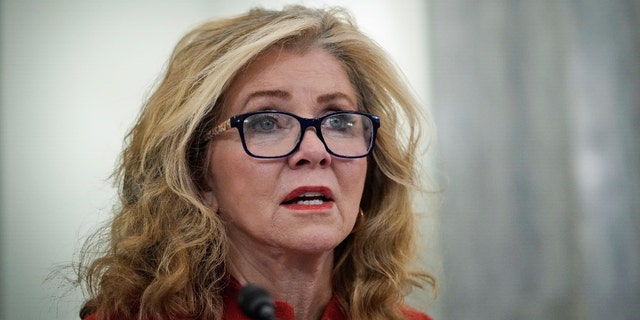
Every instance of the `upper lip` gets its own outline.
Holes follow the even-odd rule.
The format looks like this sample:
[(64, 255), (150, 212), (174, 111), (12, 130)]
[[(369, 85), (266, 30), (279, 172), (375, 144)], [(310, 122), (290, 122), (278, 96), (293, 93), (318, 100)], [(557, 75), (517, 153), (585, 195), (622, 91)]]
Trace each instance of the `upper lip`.
[(321, 197), (326, 199), (324, 200), (332, 200), (332, 192), (330, 188), (322, 186), (303, 186), (295, 189), (285, 196), (284, 200), (281, 202), (285, 203), (293, 201), (296, 199), (306, 197), (310, 198), (314, 198)]

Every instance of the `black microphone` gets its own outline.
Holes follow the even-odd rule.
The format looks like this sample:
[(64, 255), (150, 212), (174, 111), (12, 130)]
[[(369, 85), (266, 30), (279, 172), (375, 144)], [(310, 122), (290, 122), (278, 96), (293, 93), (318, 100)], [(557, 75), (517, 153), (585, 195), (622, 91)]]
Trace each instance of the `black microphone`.
[(246, 316), (255, 320), (271, 320), (275, 319), (275, 308), (274, 303), (269, 293), (265, 289), (253, 284), (248, 284), (240, 290), (238, 297), (238, 303), (241, 309)]

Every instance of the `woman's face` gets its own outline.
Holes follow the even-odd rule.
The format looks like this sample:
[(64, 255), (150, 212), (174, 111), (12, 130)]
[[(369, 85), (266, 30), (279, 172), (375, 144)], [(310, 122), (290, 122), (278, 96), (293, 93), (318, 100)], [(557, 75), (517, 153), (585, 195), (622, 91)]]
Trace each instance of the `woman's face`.
[[(305, 131), (299, 148), (288, 157), (275, 159), (260, 159), (249, 156), (244, 151), (238, 131), (234, 128), (215, 137), (211, 143), (208, 182), (212, 190), (207, 195), (213, 209), (218, 209), (218, 213), (227, 224), (228, 234), (233, 245), (250, 250), (263, 250), (267, 247), (288, 252), (317, 253), (330, 251), (346, 238), (352, 230), (357, 217), (367, 169), (367, 158), (347, 159), (334, 157), (329, 154), (312, 127)], [(284, 50), (271, 49), (262, 55), (240, 74), (230, 87), (225, 102), (225, 119), (231, 116), (249, 112), (265, 110), (276, 110), (289, 112), (305, 118), (315, 118), (332, 112), (344, 110), (354, 111), (358, 109), (356, 94), (343, 67), (333, 56), (320, 49), (313, 49), (300, 53)], [(303, 200), (305, 196), (315, 200)]]

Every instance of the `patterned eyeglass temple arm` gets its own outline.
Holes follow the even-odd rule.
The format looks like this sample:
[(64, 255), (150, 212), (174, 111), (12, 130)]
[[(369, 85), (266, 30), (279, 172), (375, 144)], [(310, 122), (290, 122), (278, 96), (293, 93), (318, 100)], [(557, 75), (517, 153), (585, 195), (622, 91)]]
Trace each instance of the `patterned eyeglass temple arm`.
[(214, 137), (230, 129), (231, 129), (231, 119), (227, 119), (227, 120), (215, 127), (211, 130), (204, 136), (207, 141), (212, 139)]

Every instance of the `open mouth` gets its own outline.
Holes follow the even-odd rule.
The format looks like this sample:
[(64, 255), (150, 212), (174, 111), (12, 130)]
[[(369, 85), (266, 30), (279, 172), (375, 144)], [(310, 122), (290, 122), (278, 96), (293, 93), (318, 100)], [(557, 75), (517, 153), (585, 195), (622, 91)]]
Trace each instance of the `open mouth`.
[(283, 202), (284, 205), (292, 204), (303, 205), (320, 205), (327, 202), (332, 201), (331, 199), (327, 197), (323, 194), (319, 192), (307, 192), (302, 194), (301, 194)]
[(331, 205), (333, 202), (332, 196), (332, 192), (329, 188), (323, 187), (305, 187), (301, 187), (297, 188), (291, 192), (287, 195), (281, 205), (294, 206), (322, 206)]

